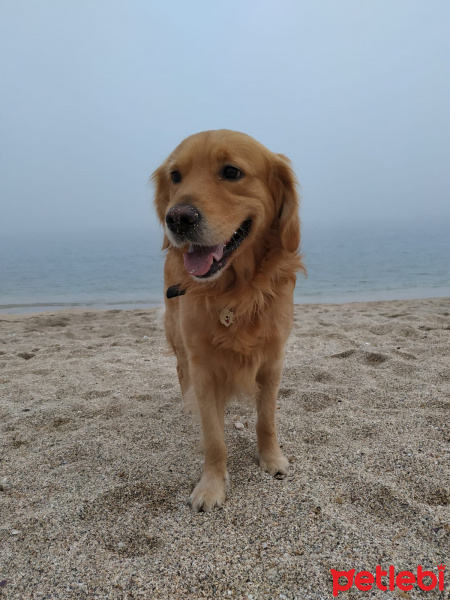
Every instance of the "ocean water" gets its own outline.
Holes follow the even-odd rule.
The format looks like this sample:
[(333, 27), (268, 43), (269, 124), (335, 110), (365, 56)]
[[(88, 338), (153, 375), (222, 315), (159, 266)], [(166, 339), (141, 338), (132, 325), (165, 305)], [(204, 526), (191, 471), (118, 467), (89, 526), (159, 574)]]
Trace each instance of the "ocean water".
[[(163, 253), (159, 250), (161, 237), (141, 232), (110, 232), (57, 235), (8, 236), (0, 239), (0, 313), (21, 313), (77, 307), (108, 308), (133, 308), (163, 305)], [(405, 226), (400, 224), (395, 227), (377, 226), (353, 227), (348, 229), (303, 225), (302, 248), (309, 277), (299, 276), (295, 292), (296, 303), (317, 302), (342, 302), (450, 296), (450, 228), (446, 224)]]

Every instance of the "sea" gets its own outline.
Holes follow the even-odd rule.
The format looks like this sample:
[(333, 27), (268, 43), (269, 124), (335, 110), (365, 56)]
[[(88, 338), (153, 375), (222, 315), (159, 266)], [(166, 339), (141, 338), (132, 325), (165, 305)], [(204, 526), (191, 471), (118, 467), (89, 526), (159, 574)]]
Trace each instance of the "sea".
[[(163, 306), (163, 269), (164, 253), (160, 250), (162, 233), (150, 233), (150, 228), (137, 231), (95, 231), (15, 235), (8, 235), (0, 237), (0, 313), (27, 313), (72, 308), (131, 309)], [(296, 303), (335, 303), (435, 297), (450, 297), (450, 223), (384, 225), (367, 223), (347, 227), (315, 224), (303, 226), (302, 249), (308, 276), (299, 275), (294, 297)]]

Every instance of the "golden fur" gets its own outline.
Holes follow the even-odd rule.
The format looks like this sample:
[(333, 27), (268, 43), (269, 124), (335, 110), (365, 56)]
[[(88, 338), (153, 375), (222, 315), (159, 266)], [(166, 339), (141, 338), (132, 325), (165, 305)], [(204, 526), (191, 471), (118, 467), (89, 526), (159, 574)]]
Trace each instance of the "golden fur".
[[(285, 156), (273, 153), (247, 135), (226, 130), (201, 132), (184, 140), (151, 176), (155, 186), (155, 209), (163, 225), (169, 210), (182, 204), (194, 206), (202, 218), (202, 243), (210, 246), (229, 240), (245, 220), (251, 219), (250, 233), (232, 254), (218, 276), (202, 280), (188, 273), (182, 260), (190, 242), (176, 239), (166, 225), (163, 249), (167, 250), (165, 266), (165, 289), (178, 284), (186, 295), (166, 299), (165, 327), (167, 340), (177, 357), (177, 370), (183, 398), (194, 396), (200, 413), (203, 431), (205, 455), (203, 473), (189, 500), (193, 510), (209, 510), (222, 504), (225, 498), (228, 477), (226, 464), (227, 452), (224, 440), (224, 405), (232, 397), (246, 394), (255, 398), (258, 415), (257, 428), (258, 455), (260, 466), (274, 476), (287, 473), (288, 462), (279, 448), (275, 424), (276, 399), (283, 365), (285, 344), (293, 321), (293, 293), (297, 271), (304, 270), (298, 252), (300, 233), (296, 180), (289, 161)], [(226, 165), (232, 165), (244, 174), (240, 180), (230, 181), (220, 175)], [(230, 309), (235, 321), (227, 328), (220, 320), (223, 309)], [(182, 181), (173, 182), (170, 175), (176, 170)]]

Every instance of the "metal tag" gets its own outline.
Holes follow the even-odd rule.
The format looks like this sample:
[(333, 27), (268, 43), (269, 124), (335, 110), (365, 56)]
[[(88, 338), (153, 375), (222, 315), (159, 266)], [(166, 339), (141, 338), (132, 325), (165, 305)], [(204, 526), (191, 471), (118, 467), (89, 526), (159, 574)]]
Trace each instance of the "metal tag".
[(220, 316), (220, 322), (227, 327), (229, 327), (234, 321), (234, 313), (230, 310), (225, 308), (221, 311)]

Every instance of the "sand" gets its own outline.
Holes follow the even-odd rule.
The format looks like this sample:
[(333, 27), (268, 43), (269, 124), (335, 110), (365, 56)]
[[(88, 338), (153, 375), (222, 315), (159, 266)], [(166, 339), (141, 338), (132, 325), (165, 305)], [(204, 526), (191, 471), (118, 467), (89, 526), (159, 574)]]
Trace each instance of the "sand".
[(415, 572), (419, 564), (437, 574), (437, 564), (446, 563), (446, 590), (422, 592), (415, 585), (412, 591), (362, 592), (353, 587), (338, 598), (450, 598), (450, 423), (450, 299), (297, 306), (279, 397), (278, 421), (280, 441), (292, 464), (288, 478), (279, 481), (260, 471), (255, 459), (255, 415), (251, 406), (229, 405), (225, 422), (231, 484), (225, 508), (206, 514), (193, 514), (185, 501), (201, 473), (202, 457), (198, 419), (182, 412), (174, 358), (167, 354), (159, 309), (124, 311), (75, 310), (31, 315), (0, 315), (0, 597), (9, 599), (250, 598), (332, 599), (332, 569), (375, 572), (376, 565)]

